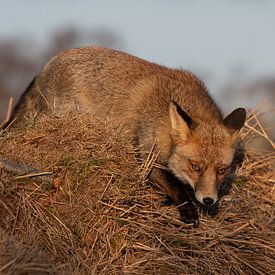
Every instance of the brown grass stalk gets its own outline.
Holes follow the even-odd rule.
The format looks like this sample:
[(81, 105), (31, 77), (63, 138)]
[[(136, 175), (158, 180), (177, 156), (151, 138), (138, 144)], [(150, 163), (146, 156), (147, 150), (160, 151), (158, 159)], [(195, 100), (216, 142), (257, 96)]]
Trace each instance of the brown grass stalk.
[[(263, 274), (273, 274), (275, 265), (274, 228), (274, 143), (261, 124), (259, 117), (262, 113), (260, 107), (251, 113), (241, 134), (249, 144), (255, 136), (264, 138), (273, 148), (268, 152), (248, 149), (244, 163), (239, 169), (230, 195), (222, 200), (218, 215), (212, 218), (200, 212), (201, 225), (195, 228), (180, 221), (176, 207), (163, 205), (164, 197), (163, 192), (151, 186), (146, 179), (157, 158), (153, 151), (149, 152), (147, 160), (141, 165), (135, 158), (134, 149), (115, 131), (111, 129), (107, 122), (99, 121), (84, 114), (42, 115), (34, 125), (21, 129), (7, 131), (0, 139), (0, 159), (19, 165), (19, 169), (6, 169), (2, 166), (0, 173), (0, 272), (4, 274), (76, 274)], [(56, 186), (41, 177), (40, 181), (30, 177), (34, 170), (39, 172), (50, 171), (59, 177)], [(22, 173), (22, 167), (32, 168)], [(26, 174), (19, 181), (18, 174)]]

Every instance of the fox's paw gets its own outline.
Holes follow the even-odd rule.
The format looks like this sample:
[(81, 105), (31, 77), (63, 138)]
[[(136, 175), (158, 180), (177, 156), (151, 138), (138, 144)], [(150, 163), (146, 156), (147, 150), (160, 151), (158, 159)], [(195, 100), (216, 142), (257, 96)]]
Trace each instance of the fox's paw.
[(218, 213), (219, 208), (219, 204), (217, 201), (217, 203), (211, 206), (206, 208), (207, 207), (203, 207), (201, 208), (203, 213), (209, 215), (211, 217), (213, 217), (217, 215)]
[(195, 227), (199, 226), (199, 217), (198, 212), (196, 208), (193, 204), (188, 202), (188, 203), (183, 206), (179, 207), (180, 217), (182, 222), (183, 221), (184, 223), (193, 224), (194, 224)]
[(213, 217), (217, 215), (219, 210), (219, 205), (218, 203), (214, 205), (208, 209), (207, 214), (211, 217)]
[(183, 222), (188, 224), (192, 224), (195, 226), (193, 227), (198, 227), (200, 223), (199, 218), (200, 217), (193, 216), (189, 216), (185, 214), (183, 216), (181, 213), (181, 221), (183, 221)]
[(164, 200), (163, 200), (161, 205), (164, 206), (172, 206), (174, 203), (171, 197), (167, 196), (166, 196)]

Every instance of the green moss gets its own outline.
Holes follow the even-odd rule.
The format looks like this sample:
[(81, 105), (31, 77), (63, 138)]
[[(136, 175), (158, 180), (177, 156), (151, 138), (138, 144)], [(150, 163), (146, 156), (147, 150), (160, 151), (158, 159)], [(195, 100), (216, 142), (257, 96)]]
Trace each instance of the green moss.
[(239, 177), (235, 179), (234, 184), (239, 188), (241, 188), (246, 184), (247, 180), (245, 177)]
[(91, 165), (96, 166), (100, 166), (106, 163), (106, 160), (102, 159), (90, 159), (89, 162)]
[(176, 239), (176, 238), (172, 240), (170, 244), (172, 247), (177, 248), (181, 248), (186, 246), (187, 242), (185, 240), (178, 238), (180, 239)]
[(42, 186), (41, 186), (44, 191), (48, 191), (52, 190), (53, 186), (52, 183), (48, 182), (43, 182)]
[(71, 158), (67, 157), (66, 157), (62, 159), (58, 162), (59, 167), (60, 166), (66, 167), (70, 166), (73, 161)]
[(76, 225), (73, 229), (73, 233), (75, 237), (77, 240), (81, 240), (83, 236), (83, 233), (81, 229)]
[(121, 227), (125, 226), (128, 222), (124, 220), (117, 219), (116, 221), (119, 226)]
[(182, 274), (182, 269), (178, 266), (174, 264), (167, 263), (163, 263), (160, 267), (160, 274)]

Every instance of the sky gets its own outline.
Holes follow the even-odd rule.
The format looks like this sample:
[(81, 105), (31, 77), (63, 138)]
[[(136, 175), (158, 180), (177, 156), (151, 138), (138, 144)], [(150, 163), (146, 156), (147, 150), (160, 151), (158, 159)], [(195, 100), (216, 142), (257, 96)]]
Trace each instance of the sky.
[(275, 76), (275, 1), (269, 0), (143, 0), (84, 0), (80, 1), (70, 0), (10, 0), (1, 2), (0, 11), (0, 39), (19, 36), (40, 41), (41, 45), (46, 44), (48, 36), (56, 29), (60, 29), (68, 25), (86, 30), (98, 28), (105, 28), (119, 35), (123, 42), (123, 50), (148, 60), (169, 66), (186, 68), (205, 77), (209, 78), (210, 85), (214, 86), (222, 82), (235, 72), (234, 74), (244, 72), (248, 77)]

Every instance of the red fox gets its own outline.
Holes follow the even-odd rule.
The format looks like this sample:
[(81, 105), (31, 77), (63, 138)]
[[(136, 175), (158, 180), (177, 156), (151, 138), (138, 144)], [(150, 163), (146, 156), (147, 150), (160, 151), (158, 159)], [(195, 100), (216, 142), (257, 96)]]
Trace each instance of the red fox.
[(167, 68), (144, 60), (116, 50), (96, 47), (86, 47), (67, 50), (62, 52), (47, 63), (40, 74), (35, 77), (21, 97), (15, 108), (10, 121), (14, 121), (14, 127), (23, 123), (25, 119), (34, 116), (40, 112), (49, 111), (53, 108), (58, 108), (62, 111), (63, 106), (67, 105), (77, 109), (87, 111), (100, 118), (109, 119), (114, 127), (121, 127), (126, 135), (135, 146), (142, 146), (142, 151), (150, 151), (154, 143), (154, 151), (160, 153), (156, 162), (166, 169), (154, 168), (148, 179), (162, 188), (173, 201), (180, 213), (181, 221), (198, 224), (199, 220), (196, 203), (208, 207), (213, 207), (217, 205), (219, 198), (219, 193), (225, 184), (232, 180), (236, 166), (235, 158), (240, 144), (237, 134), (244, 124), (246, 117), (246, 112), (244, 108), (238, 108), (224, 118), (220, 110), (208, 93), (203, 83), (194, 75), (187, 71)]

